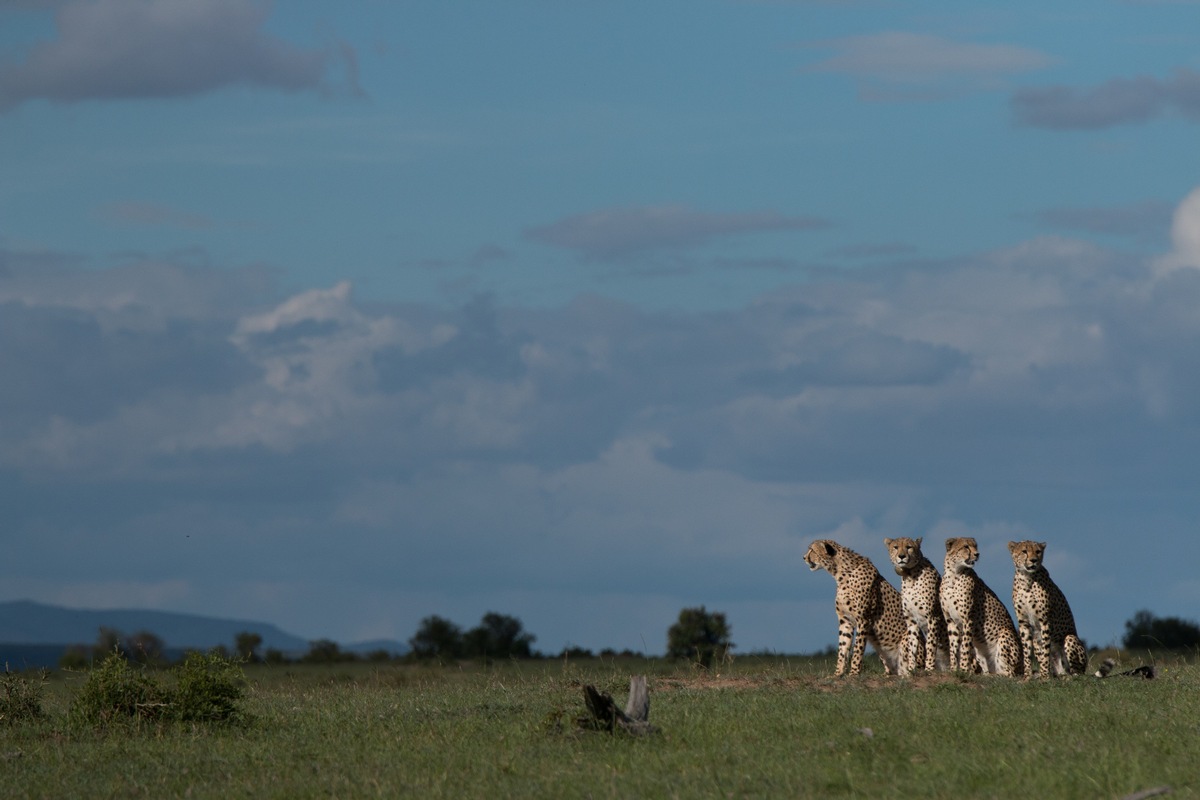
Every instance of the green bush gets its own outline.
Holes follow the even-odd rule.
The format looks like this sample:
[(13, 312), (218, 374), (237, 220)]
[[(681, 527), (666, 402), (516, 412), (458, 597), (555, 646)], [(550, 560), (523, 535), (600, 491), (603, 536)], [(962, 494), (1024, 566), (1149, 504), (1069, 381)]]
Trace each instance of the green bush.
[(134, 667), (115, 649), (100, 664), (91, 670), (87, 679), (72, 702), (69, 713), (72, 720), (84, 725), (103, 725), (118, 719), (157, 720), (165, 718), (170, 701), (169, 692), (142, 667)]
[(93, 669), (71, 705), (70, 717), (77, 724), (102, 726), (118, 720), (211, 722), (232, 720), (240, 716), (237, 704), (242, 695), (242, 672), (238, 663), (216, 653), (191, 653), (175, 671), (177, 678), (174, 685), (169, 685), (142, 666), (132, 665), (115, 650), (98, 666)]
[(240, 715), (237, 705), (243, 694), (242, 684), (244, 675), (238, 662), (223, 657), (216, 653), (202, 654), (194, 652), (188, 654), (184, 661), (177, 669), (177, 682), (173, 706), (173, 718), (183, 721), (223, 721), (237, 719)]
[(41, 704), (46, 674), (42, 674), (40, 680), (34, 680), (19, 673), (10, 672), (7, 668), (0, 679), (0, 723), (12, 724), (44, 717)]

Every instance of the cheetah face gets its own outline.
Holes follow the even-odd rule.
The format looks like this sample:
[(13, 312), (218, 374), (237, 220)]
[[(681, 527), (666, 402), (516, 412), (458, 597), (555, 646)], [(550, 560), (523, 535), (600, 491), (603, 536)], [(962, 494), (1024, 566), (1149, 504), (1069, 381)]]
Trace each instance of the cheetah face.
[(817, 540), (812, 543), (804, 556), (804, 560), (808, 565), (811, 571), (816, 571), (822, 567), (833, 574), (835, 566), (834, 558), (836, 551), (829, 540)]
[(1038, 572), (1042, 565), (1046, 544), (1042, 542), (1028, 541), (1018, 542), (1009, 542), (1009, 548), (1015, 567), (1028, 573)]
[(957, 572), (972, 568), (978, 559), (978, 547), (975, 539), (970, 537), (954, 537), (946, 540), (947, 555), (946, 560), (946, 569)]
[(895, 539), (885, 538), (884, 542), (893, 565), (898, 571), (907, 570), (921, 561), (923, 556), (920, 547), (922, 538), (913, 539), (908, 537), (900, 537)]

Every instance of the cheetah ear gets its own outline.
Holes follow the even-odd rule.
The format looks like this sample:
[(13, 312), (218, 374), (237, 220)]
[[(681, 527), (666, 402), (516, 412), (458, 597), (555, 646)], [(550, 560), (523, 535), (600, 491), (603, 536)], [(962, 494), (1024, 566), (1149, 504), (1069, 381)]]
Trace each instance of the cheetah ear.
[(1046, 542), (1037, 542), (1038, 546), (1043, 550), (1047, 547)]
[(923, 541), (923, 537), (919, 537), (915, 539), (915, 542), (918, 547), (920, 547)]
[(1015, 553), (1018, 547), (1018, 543), (1014, 541), (1008, 541), (1008, 548), (1011, 553)]
[(891, 543), (893, 542), (893, 538), (884, 537), (883, 541), (885, 545), (885, 547), (890, 547)]
[(830, 542), (824, 540), (823, 545), (827, 555), (832, 556), (836, 555), (836, 551)]
[(950, 552), (954, 546), (955, 538), (948, 538), (946, 541), (946, 552)]

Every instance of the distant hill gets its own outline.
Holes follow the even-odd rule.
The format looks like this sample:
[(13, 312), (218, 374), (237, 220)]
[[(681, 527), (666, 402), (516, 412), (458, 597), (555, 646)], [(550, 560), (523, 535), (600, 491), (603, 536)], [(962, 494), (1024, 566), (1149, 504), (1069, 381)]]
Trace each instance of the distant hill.
[[(310, 641), (283, 631), (274, 625), (264, 622), (226, 619), (151, 610), (93, 610), (71, 609), (27, 601), (0, 602), (0, 670), (7, 664), (16, 669), (56, 666), (65, 650), (74, 645), (91, 645), (96, 643), (101, 628), (110, 628), (126, 635), (147, 631), (162, 639), (168, 658), (178, 658), (188, 649), (205, 650), (222, 645), (232, 649), (237, 635), (245, 632), (256, 633), (262, 637), (261, 653), (273, 648), (294, 659), (308, 652)], [(408, 652), (408, 645), (392, 640), (374, 640), (340, 645), (341, 651), (363, 656), (381, 651), (397, 656)]]
[(96, 643), (101, 627), (112, 628), (126, 635), (146, 630), (161, 638), (166, 646), (173, 649), (207, 649), (220, 645), (232, 648), (236, 635), (245, 631), (262, 635), (262, 649), (277, 649), (286, 653), (305, 652), (309, 645), (308, 640), (285, 632), (271, 624), (253, 621), (223, 619), (187, 614), (148, 610), (92, 610), (70, 609), (27, 601), (0, 602), (0, 643), (16, 643), (30, 645), (67, 645)]

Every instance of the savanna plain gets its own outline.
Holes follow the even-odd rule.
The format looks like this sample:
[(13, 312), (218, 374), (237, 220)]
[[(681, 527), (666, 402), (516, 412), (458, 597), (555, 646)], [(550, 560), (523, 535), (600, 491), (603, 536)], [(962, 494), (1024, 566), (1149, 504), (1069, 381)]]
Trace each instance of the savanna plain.
[[(884, 676), (877, 658), (857, 677), (834, 679), (832, 657), (741, 657), (712, 668), (655, 659), (542, 660), (435, 665), (391, 663), (244, 665), (238, 716), (222, 721), (114, 720), (104, 724), (79, 724), (70, 709), (88, 673), (59, 670), (40, 678), (40, 716), (0, 722), (0, 779), (7, 797), (252, 797), (256, 798), (375, 797), (669, 798), (748, 797), (1099, 798), (1200, 796), (1200, 669), (1194, 656), (1121, 653), (1121, 668), (1154, 662), (1155, 680), (1085, 675), (1044, 681), (957, 674), (900, 678)], [(632, 674), (648, 675), (654, 733), (637, 736), (582, 728), (584, 685), (596, 686), (623, 705)]]

